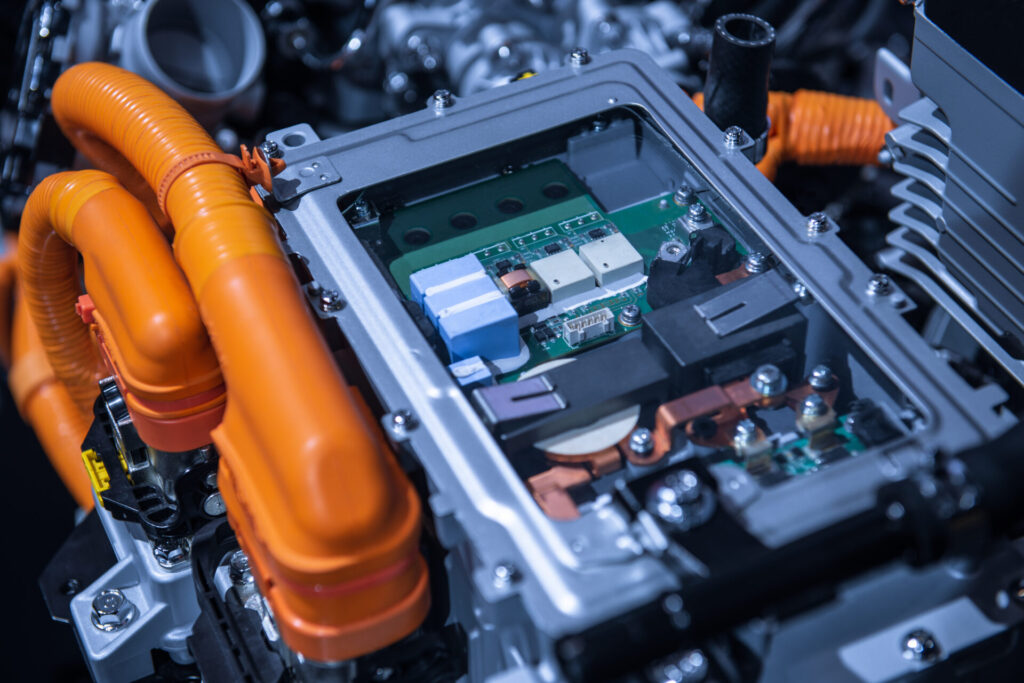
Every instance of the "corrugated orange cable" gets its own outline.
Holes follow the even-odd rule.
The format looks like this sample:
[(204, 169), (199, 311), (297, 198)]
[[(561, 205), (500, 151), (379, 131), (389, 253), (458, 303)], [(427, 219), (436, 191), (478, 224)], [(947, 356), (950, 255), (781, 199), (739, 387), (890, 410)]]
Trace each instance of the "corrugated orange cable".
[(18, 410), (35, 432), (52, 465), (78, 505), (86, 510), (91, 510), (94, 504), (91, 484), (83, 464), (80, 446), (88, 430), (89, 423), (76, 406), (63, 384), (57, 380), (23, 300), (19, 297), (15, 306), (12, 330), (12, 360), (8, 380)]
[[(787, 162), (809, 165), (856, 165), (877, 164), (877, 155), (885, 144), (885, 135), (894, 125), (876, 101), (868, 99), (807, 90), (799, 90), (792, 94), (774, 91), (769, 93), (768, 113), (771, 123), (766, 152), (758, 167), (768, 179), (773, 179), (780, 164)], [(699, 93), (693, 97), (698, 106), (703, 107), (703, 94)]]
[[(231, 522), (276, 615), (285, 642), (305, 656), (320, 660), (346, 659), (386, 646), (412, 631), (424, 618), (429, 602), (426, 567), (418, 551), (420, 511), (418, 496), (351, 394), (313, 320), (279, 244), (271, 215), (252, 201), (238, 171), (222, 163), (189, 164), (220, 150), (203, 129), (175, 102), (142, 78), (108, 64), (79, 64), (58, 78), (51, 101), (61, 130), (87, 155), (91, 147), (81, 141), (99, 140), (125, 158), (165, 200), (163, 206), (175, 229), (174, 253), (191, 286), (223, 369), (228, 393), (227, 412), (213, 438), (221, 455), (219, 479)], [(165, 191), (165, 180), (172, 171), (177, 176)]]

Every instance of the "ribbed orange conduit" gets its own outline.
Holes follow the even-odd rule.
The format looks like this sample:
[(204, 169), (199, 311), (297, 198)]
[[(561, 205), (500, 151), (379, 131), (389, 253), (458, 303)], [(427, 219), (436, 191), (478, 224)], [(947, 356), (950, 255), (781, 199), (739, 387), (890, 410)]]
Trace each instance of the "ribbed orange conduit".
[[(780, 164), (787, 162), (809, 165), (856, 165), (877, 164), (877, 156), (885, 143), (885, 134), (893, 128), (893, 124), (877, 102), (867, 99), (807, 90), (799, 90), (792, 94), (774, 91), (769, 93), (768, 113), (771, 123), (766, 154), (757, 167), (772, 181)], [(703, 107), (703, 94), (699, 93), (693, 97), (698, 106)]]
[(10, 387), (20, 413), (32, 427), (54, 468), (78, 505), (86, 510), (91, 510), (94, 504), (91, 484), (82, 462), (80, 446), (88, 430), (89, 424), (72, 400), (64, 385), (56, 379), (23, 300), (19, 297), (15, 306), (12, 330), (12, 361), (8, 377)]
[[(221, 364), (229, 396), (224, 421), (213, 434), (221, 456), (219, 480), (231, 523), (253, 564), (262, 590), (272, 605), (285, 641), (304, 656), (319, 660), (346, 659), (381, 648), (411, 632), (424, 619), (429, 603), (426, 566), (417, 549), (421, 519), (418, 496), (361, 412), (317, 330), (275, 236), (272, 217), (252, 201), (238, 172), (222, 163), (207, 163), (184, 170), (166, 193), (166, 212), (175, 229), (174, 253), (191, 286)], [(145, 80), (108, 64), (82, 64), (65, 71), (54, 86), (52, 104), (58, 123), (71, 140), (98, 139), (119, 152), (157, 191), (170, 171), (191, 155), (220, 151), (203, 129), (177, 104)]]
[[(221, 419), (225, 397), (219, 366), (203, 327), (192, 295), (164, 237), (141, 203), (110, 175), (97, 170), (58, 173), (45, 179), (28, 198), (21, 222), (19, 254), (26, 304), (41, 335), (49, 341), (45, 346), (53, 365), (77, 363), (95, 375), (95, 368), (117, 377), (141, 438), (148, 444), (164, 451), (183, 451), (210, 443), (210, 431)], [(75, 276), (76, 248), (83, 255), (86, 288), (97, 310), (93, 314), (105, 356), (105, 364), (93, 345), (81, 340), (82, 331), (88, 329), (74, 312), (79, 286)], [(84, 372), (58, 376), (74, 396), (90, 397), (87, 405), (78, 404), (84, 415), (91, 415), (91, 403), (97, 392), (95, 378)], [(51, 315), (50, 311), (68, 311), (73, 315)]]

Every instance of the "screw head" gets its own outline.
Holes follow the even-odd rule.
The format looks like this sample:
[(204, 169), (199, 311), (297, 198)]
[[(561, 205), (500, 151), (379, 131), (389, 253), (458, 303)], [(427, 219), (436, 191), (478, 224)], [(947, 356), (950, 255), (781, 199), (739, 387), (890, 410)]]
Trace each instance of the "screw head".
[(176, 567), (187, 561), (189, 556), (189, 544), (187, 540), (164, 539), (156, 542), (153, 547), (153, 553), (154, 557), (160, 566), (167, 569)]
[(743, 419), (738, 422), (735, 428), (734, 435), (734, 442), (738, 445), (748, 445), (757, 441), (758, 437), (757, 425), (751, 419)]
[(866, 292), (869, 296), (876, 297), (881, 297), (888, 296), (892, 291), (892, 284), (890, 279), (886, 274), (879, 273), (873, 275), (869, 280)]
[(631, 327), (638, 325), (642, 319), (642, 312), (639, 306), (635, 304), (629, 304), (620, 311), (619, 320), (624, 326)]
[(686, 244), (679, 240), (670, 240), (661, 244), (658, 254), (658, 258), (673, 263), (681, 263), (686, 260), (689, 253), (689, 248)]
[(215, 492), (204, 498), (202, 505), (204, 513), (212, 517), (220, 516), (226, 514), (226, 505), (220, 492)]
[(492, 574), (494, 583), (496, 587), (503, 588), (508, 586), (515, 582), (519, 576), (519, 572), (515, 565), (510, 562), (501, 562), (494, 567)]
[(808, 234), (812, 236), (816, 236), (827, 232), (829, 228), (828, 217), (824, 212), (813, 212), (807, 219), (807, 226)]
[(343, 307), (344, 303), (339, 294), (336, 290), (328, 290), (326, 289), (321, 292), (319, 299), (319, 307), (324, 312), (332, 312), (340, 310)]
[(119, 589), (105, 589), (97, 594), (94, 598), (92, 604), (91, 620), (95, 628), (107, 632), (117, 631), (127, 627), (136, 614), (136, 608)]
[(675, 192), (673, 196), (673, 201), (680, 206), (687, 206), (693, 204), (696, 199), (696, 194), (692, 188), (686, 185), (681, 185)]
[(746, 135), (742, 128), (735, 126), (729, 126), (724, 132), (723, 139), (724, 143), (727, 148), (736, 148), (742, 145), (746, 139)]
[(650, 430), (643, 427), (634, 430), (630, 436), (629, 443), (630, 448), (637, 454), (642, 456), (650, 453), (653, 449), (654, 445), (653, 436)]
[(770, 261), (767, 254), (760, 252), (750, 252), (747, 256), (744, 262), (744, 269), (751, 274), (756, 274), (764, 272), (770, 268)]
[(454, 97), (451, 91), (447, 89), (440, 89), (435, 91), (431, 98), (431, 102), (436, 110), (443, 110), (451, 107), (454, 103)]
[(834, 386), (834, 378), (831, 368), (823, 364), (816, 366), (812, 369), (808, 378), (808, 384), (814, 389), (818, 391), (824, 391), (830, 389)]
[(585, 48), (577, 47), (570, 50), (569, 57), (570, 64), (577, 67), (582, 66), (590, 62), (590, 57), (588, 52)]
[(772, 397), (780, 395), (787, 389), (788, 382), (786, 377), (777, 366), (769, 364), (760, 366), (756, 369), (750, 380), (752, 387), (763, 396), (768, 397)]
[(915, 661), (930, 662), (938, 659), (941, 654), (941, 649), (933, 634), (924, 629), (915, 629), (904, 637), (902, 643), (902, 654), (904, 658)]
[(253, 583), (254, 579), (251, 570), (248, 557), (245, 552), (240, 549), (231, 554), (229, 561), (229, 575), (235, 585), (241, 585)]
[(278, 144), (272, 140), (266, 140), (258, 147), (266, 159), (280, 158), (282, 155)]
[(389, 420), (391, 428), (396, 434), (403, 434), (415, 428), (416, 424), (416, 420), (409, 410), (401, 409), (391, 414)]
[(711, 517), (715, 508), (715, 501), (711, 492), (707, 490), (695, 473), (689, 470), (681, 470), (669, 474), (651, 486), (648, 492), (647, 505), (648, 511), (675, 527), (684, 531), (704, 523)]
[(818, 417), (824, 415), (828, 412), (829, 407), (821, 395), (815, 393), (807, 396), (801, 403), (799, 407), (800, 415), (806, 417)]

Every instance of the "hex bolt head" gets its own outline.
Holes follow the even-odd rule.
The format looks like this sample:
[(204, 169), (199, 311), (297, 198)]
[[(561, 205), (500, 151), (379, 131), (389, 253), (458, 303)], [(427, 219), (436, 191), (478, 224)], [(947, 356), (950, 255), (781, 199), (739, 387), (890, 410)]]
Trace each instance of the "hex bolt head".
[(695, 473), (689, 470), (681, 470), (669, 474), (651, 486), (648, 492), (646, 506), (649, 511), (665, 522), (681, 530), (686, 530), (704, 523), (711, 517), (715, 508), (715, 501), (712, 493), (706, 489)]
[(916, 629), (904, 636), (901, 644), (903, 657), (909, 660), (925, 662), (930, 662), (939, 658), (941, 654), (941, 649), (933, 634), (925, 629)]
[(410, 411), (404, 409), (400, 409), (391, 414), (388, 420), (393, 432), (399, 435), (403, 435), (415, 428), (417, 423), (414, 417)]
[(823, 212), (813, 212), (807, 219), (807, 230), (809, 235), (813, 237), (823, 234), (828, 231), (829, 227), (828, 216)]
[(229, 575), (233, 583), (237, 585), (251, 584), (254, 580), (251, 570), (248, 557), (245, 552), (240, 549), (231, 554), (229, 561)]
[(820, 394), (810, 394), (802, 401), (799, 407), (800, 415), (806, 417), (818, 417), (827, 414), (829, 407)]
[(738, 445), (748, 445), (758, 440), (758, 433), (756, 424), (751, 419), (743, 419), (738, 422), (734, 431), (734, 442)]
[(267, 160), (275, 158), (280, 158), (282, 154), (278, 145), (274, 140), (265, 140), (260, 146), (259, 148)]
[(696, 194), (692, 188), (687, 185), (680, 185), (675, 192), (673, 196), (673, 201), (679, 206), (687, 206), (693, 204), (696, 200)]
[(724, 131), (723, 138), (724, 145), (728, 148), (733, 149), (742, 145), (746, 139), (746, 135), (743, 129), (736, 125), (730, 126)]
[(869, 296), (876, 297), (882, 297), (887, 296), (892, 293), (892, 284), (890, 279), (886, 274), (879, 273), (873, 275), (869, 280), (866, 292)]
[(642, 320), (642, 312), (639, 306), (635, 304), (630, 304), (622, 308), (618, 317), (619, 321), (623, 326), (632, 327), (639, 325)]
[(812, 369), (808, 378), (808, 384), (817, 391), (825, 391), (833, 388), (835, 381), (831, 368), (823, 364), (816, 366)]
[(569, 54), (569, 61), (571, 65), (578, 67), (582, 66), (590, 62), (590, 56), (587, 50), (581, 47), (576, 47), (571, 50)]
[(785, 392), (788, 382), (786, 377), (777, 366), (768, 364), (758, 367), (752, 375), (750, 381), (753, 388), (764, 397), (772, 397), (780, 395)]
[(169, 569), (177, 567), (187, 561), (189, 557), (189, 544), (187, 540), (164, 539), (154, 543), (152, 552), (154, 557), (159, 565), (165, 569)]
[(431, 100), (433, 107), (437, 110), (443, 110), (449, 108), (454, 105), (455, 100), (451, 91), (447, 89), (439, 89), (433, 93)]
[(339, 294), (336, 290), (325, 290), (321, 292), (319, 299), (319, 306), (322, 312), (334, 312), (339, 310), (343, 307), (344, 303)]
[(630, 436), (629, 441), (629, 446), (634, 453), (641, 456), (649, 454), (653, 450), (654, 444), (653, 436), (651, 432), (648, 428), (641, 427), (634, 430)]
[(678, 661), (674, 665), (678, 671), (679, 675), (676, 679), (679, 683), (698, 683), (706, 678), (709, 671), (709, 662), (703, 652), (695, 649), (683, 654)]
[(92, 604), (91, 620), (95, 628), (107, 632), (117, 631), (127, 627), (135, 616), (137, 611), (133, 603), (118, 589), (105, 589), (97, 594), (94, 598)]
[(756, 274), (764, 272), (770, 268), (770, 261), (768, 255), (762, 252), (750, 252), (747, 256), (744, 262), (744, 269), (751, 274)]

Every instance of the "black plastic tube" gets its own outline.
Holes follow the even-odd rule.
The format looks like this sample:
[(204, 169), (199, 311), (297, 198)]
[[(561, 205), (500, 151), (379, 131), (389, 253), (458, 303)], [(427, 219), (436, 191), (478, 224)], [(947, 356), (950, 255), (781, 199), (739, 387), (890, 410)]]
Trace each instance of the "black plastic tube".
[(723, 130), (731, 126), (738, 126), (754, 139), (759, 138), (768, 129), (767, 108), (769, 75), (775, 41), (775, 29), (766, 21), (753, 15), (733, 13), (721, 16), (715, 23), (708, 74), (704, 94), (704, 109), (709, 118)]

